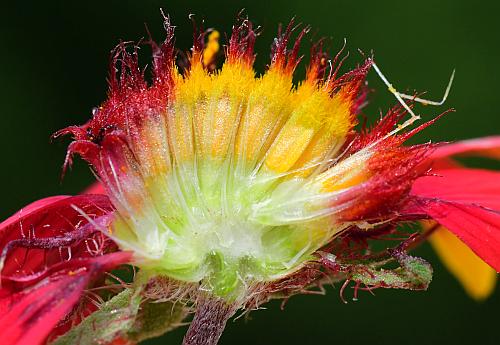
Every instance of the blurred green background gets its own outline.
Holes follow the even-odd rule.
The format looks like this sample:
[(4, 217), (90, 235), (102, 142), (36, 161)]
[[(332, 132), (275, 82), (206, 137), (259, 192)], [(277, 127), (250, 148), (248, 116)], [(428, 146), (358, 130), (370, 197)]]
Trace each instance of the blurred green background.
[[(257, 44), (257, 68), (261, 73), (269, 59), (269, 48), (279, 23), (296, 16), (298, 21), (312, 25), (316, 36), (332, 37), (332, 46), (335, 51), (346, 36), (351, 56), (346, 65), (352, 66), (361, 59), (357, 47), (366, 52), (374, 51), (376, 60), (395, 86), (403, 90), (427, 91), (430, 98), (440, 98), (453, 68), (457, 70), (455, 83), (446, 106), (439, 109), (427, 107), (417, 109), (429, 118), (451, 106), (457, 110), (421, 134), (415, 141), (440, 140), (446, 141), (500, 133), (500, 113), (498, 109), (500, 72), (500, 1), (423, 0), (414, 2), (390, 1), (309, 0), (237, 1), (114, 1), (17, 1), (2, 5), (0, 27), (0, 83), (1, 121), (0, 218), (4, 218), (31, 201), (54, 194), (78, 193), (94, 179), (85, 165), (79, 160), (61, 184), (59, 176), (67, 142), (49, 143), (49, 134), (67, 125), (83, 123), (90, 117), (91, 109), (105, 99), (108, 53), (119, 39), (136, 40), (145, 36), (143, 23), (147, 22), (155, 38), (161, 40), (163, 32), (159, 8), (163, 7), (177, 27), (177, 47), (186, 50), (190, 47), (192, 30), (187, 14), (195, 13), (198, 20), (205, 18), (206, 26), (229, 32), (236, 13), (244, 7), (250, 19), (264, 28)], [(500, 287), (487, 302), (477, 303), (469, 299), (451, 275), (445, 271), (430, 248), (426, 245), (417, 251), (435, 266), (435, 279), (428, 292), (378, 290), (375, 297), (363, 292), (359, 301), (343, 305), (338, 296), (339, 287), (329, 288), (327, 296), (301, 296), (292, 298), (281, 312), (279, 302), (267, 304), (266, 309), (250, 313), (251, 320), (240, 319), (229, 324), (220, 344), (500, 344), (499, 327)], [(395, 102), (373, 72), (369, 78), (370, 86), (378, 91), (370, 96), (371, 104), (366, 112), (371, 119), (378, 118), (379, 109), (385, 110)], [(180, 344), (185, 328), (183, 328), (147, 344)], [(500, 168), (499, 164), (474, 159), (473, 164)], [(149, 50), (145, 47), (142, 60), (146, 63)]]

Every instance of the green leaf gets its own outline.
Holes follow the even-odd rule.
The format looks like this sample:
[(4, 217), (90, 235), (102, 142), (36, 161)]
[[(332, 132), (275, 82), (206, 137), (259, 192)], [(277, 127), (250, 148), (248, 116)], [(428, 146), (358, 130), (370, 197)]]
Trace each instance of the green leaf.
[(139, 292), (132, 289), (126, 289), (103, 304), (99, 310), (93, 313), (76, 326), (63, 335), (54, 340), (51, 345), (85, 345), (104, 344), (110, 342), (116, 337), (130, 328), (133, 324), (138, 311), (141, 299)]
[(366, 286), (375, 287), (392, 288), (416, 290), (426, 290), (432, 279), (433, 270), (429, 263), (420, 258), (410, 256), (403, 252), (395, 251), (391, 254), (398, 260), (400, 267), (391, 270), (382, 268), (378, 269), (368, 265), (356, 265), (351, 269), (352, 274), (348, 275), (348, 278), (354, 281), (365, 284)]
[(179, 326), (188, 313), (188, 308), (181, 303), (165, 302), (156, 303), (148, 300), (142, 300), (141, 296), (142, 288), (130, 288), (124, 290), (103, 304), (100, 309), (91, 314), (75, 327), (56, 339), (50, 345), (85, 345), (106, 344), (111, 342), (116, 338), (137, 342), (161, 335)]

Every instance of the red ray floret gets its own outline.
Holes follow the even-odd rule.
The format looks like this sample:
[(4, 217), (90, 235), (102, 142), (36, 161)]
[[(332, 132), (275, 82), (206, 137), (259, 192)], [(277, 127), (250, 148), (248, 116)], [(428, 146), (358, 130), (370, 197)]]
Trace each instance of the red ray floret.
[[(60, 332), (64, 327), (60, 320), (65, 319), (67, 323), (78, 322), (80, 315), (87, 315), (94, 310), (89, 303), (81, 298), (86, 288), (96, 283), (102, 282), (101, 274), (131, 260), (130, 252), (116, 252), (117, 246), (96, 228), (105, 228), (112, 218), (113, 209), (107, 197), (102, 195), (85, 195), (74, 197), (64, 196), (52, 197), (38, 201), (26, 207), (0, 224), (0, 244), (2, 268), (1, 272), (0, 305), (0, 328), (9, 330), (3, 333), (9, 344), (41, 344), (49, 334)], [(71, 312), (78, 308), (82, 314), (76, 315)]]
[(42, 343), (59, 321), (66, 316), (77, 302), (83, 289), (88, 284), (88, 275), (80, 273), (76, 273), (72, 275), (60, 275), (54, 278), (49, 278), (31, 288), (28, 293), (23, 291), (4, 298), (0, 299), (0, 325), (2, 328), (2, 341), (8, 344), (38, 344)]
[(77, 270), (63, 270), (41, 281), (28, 289), (0, 298), (0, 326), (3, 330), (2, 335), (2, 342), (13, 345), (31, 345), (42, 344), (52, 332), (57, 332), (56, 327), (61, 327), (60, 322), (69, 315), (81, 299), (84, 289), (103, 272), (129, 260), (129, 253), (120, 252), (96, 258), (80, 260)]
[[(107, 197), (101, 196), (86, 195), (73, 197), (63, 196), (47, 198), (26, 207), (0, 224), (0, 238), (1, 258), (3, 263), (2, 278), (13, 278), (18, 275), (34, 274), (62, 260), (63, 256), (59, 249), (63, 247), (71, 247), (71, 254), (89, 256), (85, 246), (80, 241), (90, 238), (100, 244), (95, 250), (106, 252), (113, 243), (105, 241), (97, 229), (89, 227), (87, 222), (73, 207), (77, 207), (94, 219), (98, 220), (113, 211)], [(39, 250), (41, 255), (28, 255), (31, 250)]]
[(444, 226), (464, 242), (480, 257), (498, 271), (500, 270), (500, 197), (500, 172), (463, 168), (450, 157), (455, 156), (476, 155), (499, 159), (500, 136), (487, 137), (437, 145), (424, 164), (433, 168), (430, 172), (416, 180), (412, 188), (411, 194), (412, 200), (403, 212), (423, 215), (433, 218)]
[(496, 172), (477, 169), (461, 169), (437, 170), (434, 176), (424, 176), (414, 182), (411, 193), (415, 200), (410, 204), (408, 212), (420, 213), (431, 217), (452, 232), (471, 248), (476, 254), (498, 271), (500, 271), (500, 197), (500, 173)]
[(483, 156), (489, 158), (496, 159), (500, 159), (500, 136), (490, 136), (481, 138), (465, 140), (449, 144), (441, 145), (434, 151), (430, 158), (436, 160), (456, 155), (466, 156), (475, 155)]

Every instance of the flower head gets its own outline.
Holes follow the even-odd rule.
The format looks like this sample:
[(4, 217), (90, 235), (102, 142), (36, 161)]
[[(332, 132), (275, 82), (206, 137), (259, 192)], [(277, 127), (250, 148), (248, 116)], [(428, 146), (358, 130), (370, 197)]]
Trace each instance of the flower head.
[[(51, 250), (105, 238), (112, 251), (120, 251), (124, 260), (108, 259), (114, 264), (101, 268), (97, 263), (110, 257), (100, 245), (98, 255), (84, 249), (77, 264), (92, 272), (92, 267), (101, 272), (127, 260), (141, 271), (131, 287), (131, 318), (138, 313), (141, 296), (162, 302), (179, 300), (198, 309), (184, 344), (215, 344), (227, 319), (240, 308), (254, 308), (273, 297), (286, 297), (329, 281), (354, 281), (358, 286), (426, 289), (433, 273), (428, 263), (405, 253), (428, 235), (403, 233), (408, 240), (377, 252), (368, 249), (373, 241), (402, 231), (397, 228), (400, 223), (432, 218), (450, 229), (492, 266), (500, 270), (500, 204), (485, 188), (498, 187), (498, 173), (463, 169), (433, 170), (443, 159), (438, 154), (448, 147), (431, 144), (404, 146), (406, 140), (435, 121), (407, 130), (417, 117), (403, 100), (406, 96), (390, 89), (401, 102), (370, 128), (357, 129), (357, 118), (366, 97), (365, 77), (373, 65), (379, 71), (371, 56), (350, 72), (341, 74), (342, 52), (329, 59), (321, 41), (313, 46), (304, 81), (293, 83), (293, 74), (302, 58), (298, 52), (307, 28), (295, 33), (293, 21), (279, 33), (273, 44), (270, 63), (265, 74), (257, 75), (253, 68), (256, 33), (250, 21), (242, 18), (234, 27), (225, 52), (225, 62), (218, 70), (219, 32), (196, 32), (194, 45), (183, 68), (175, 65), (174, 28), (165, 16), (166, 41), (159, 45), (149, 40), (153, 51), (152, 82), (148, 83), (138, 62), (138, 49), (122, 43), (112, 52), (108, 99), (96, 109), (88, 123), (63, 129), (56, 135), (72, 135), (65, 166), (70, 166), (73, 154), (79, 154), (95, 171), (108, 197), (86, 196), (74, 197), (103, 202), (105, 206), (86, 209), (88, 204), (65, 199), (74, 230), (52, 234), (48, 248), (36, 243), (35, 238), (23, 240), (4, 239), (2, 282), (10, 280), (8, 268), (20, 254), (10, 252), (15, 247)], [(59, 278), (72, 280), (68, 264), (53, 264), (51, 272), (58, 266)], [(75, 305), (77, 294), (89, 283), (83, 280), (68, 307), (60, 310), (59, 319)], [(400, 265), (394, 270), (380, 268), (392, 260)], [(106, 339), (125, 334), (126, 324)], [(21, 221), (16, 217), (16, 229), (23, 229)], [(59, 231), (59, 223), (46, 222)]]
[(136, 264), (146, 270), (188, 282), (206, 282), (214, 294), (224, 296), (250, 283), (270, 282), (299, 271), (319, 249), (350, 228), (389, 220), (407, 196), (413, 181), (420, 173), (415, 168), (426, 156), (429, 145), (406, 148), (400, 147), (408, 135), (384, 137), (404, 114), (400, 109), (394, 109), (373, 131), (355, 135), (356, 117), (365, 95), (364, 79), (372, 63), (370, 58), (354, 70), (339, 76), (336, 58), (329, 70), (321, 46), (316, 46), (304, 80), (296, 86), (292, 83), (293, 73), (299, 61), (298, 47), (306, 30), (302, 30), (291, 50), (286, 50), (292, 35), (293, 22), (280, 34), (274, 43), (270, 66), (265, 74), (258, 77), (252, 68), (255, 34), (249, 21), (244, 20), (235, 27), (226, 52), (226, 61), (220, 70), (211, 72), (208, 67), (206, 50), (196, 43), (190, 56), (190, 66), (181, 72), (174, 64), (172, 27), (166, 19), (167, 40), (159, 47), (154, 47), (154, 81), (152, 86), (146, 85), (137, 62), (136, 52), (129, 53), (123, 44), (115, 52), (108, 100), (96, 111), (92, 120), (84, 126), (66, 129), (77, 139), (70, 147), (70, 154), (79, 153), (93, 165), (117, 210), (115, 219), (107, 231), (122, 249), (133, 251)]

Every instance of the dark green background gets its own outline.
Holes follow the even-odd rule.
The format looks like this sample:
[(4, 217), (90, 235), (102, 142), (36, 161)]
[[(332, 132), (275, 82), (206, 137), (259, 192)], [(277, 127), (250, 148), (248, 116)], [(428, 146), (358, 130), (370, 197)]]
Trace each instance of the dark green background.
[[(499, 89), (500, 73), (499, 22), (500, 2), (494, 1), (322, 1), (304, 0), (182, 2), (164, 1), (22, 1), (1, 6), (0, 13), (0, 94), (1, 114), (0, 153), (1, 157), (0, 182), (1, 186), (0, 217), (4, 218), (25, 204), (48, 195), (79, 192), (93, 179), (85, 165), (79, 161), (61, 184), (59, 178), (66, 142), (49, 143), (49, 135), (59, 128), (84, 122), (90, 117), (91, 109), (105, 98), (108, 54), (119, 39), (135, 40), (144, 36), (143, 22), (147, 22), (156, 39), (162, 38), (160, 6), (170, 13), (177, 28), (177, 46), (187, 50), (191, 43), (191, 25), (187, 18), (188, 13), (196, 13), (198, 19), (205, 18), (207, 25), (228, 33), (238, 9), (244, 8), (251, 19), (264, 28), (257, 45), (257, 67), (261, 72), (268, 60), (268, 49), (279, 22), (286, 22), (293, 16), (317, 30), (318, 35), (331, 36), (335, 49), (346, 36), (351, 54), (348, 65), (353, 66), (360, 58), (357, 47), (367, 52), (373, 49), (377, 62), (394, 84), (402, 89), (427, 91), (430, 98), (440, 98), (452, 69), (457, 68), (457, 77), (447, 105), (458, 110), (446, 117), (420, 135), (417, 140), (453, 140), (500, 133)], [(375, 297), (363, 292), (359, 301), (343, 305), (338, 296), (338, 287), (329, 289), (327, 296), (303, 296), (292, 298), (282, 312), (278, 303), (270, 303), (266, 309), (252, 313), (249, 322), (242, 319), (230, 323), (222, 339), (223, 344), (500, 344), (499, 326), (500, 288), (486, 303), (475, 303), (468, 298), (450, 274), (446, 272), (427, 245), (417, 253), (428, 259), (436, 269), (434, 281), (427, 292), (390, 291), (378, 290)], [(394, 101), (373, 73), (368, 80), (378, 92), (371, 95), (372, 104), (367, 112), (372, 119), (377, 117), (378, 109), (387, 109)], [(183, 328), (148, 344), (180, 344)], [(430, 117), (445, 109), (427, 108), (417, 109)]]

